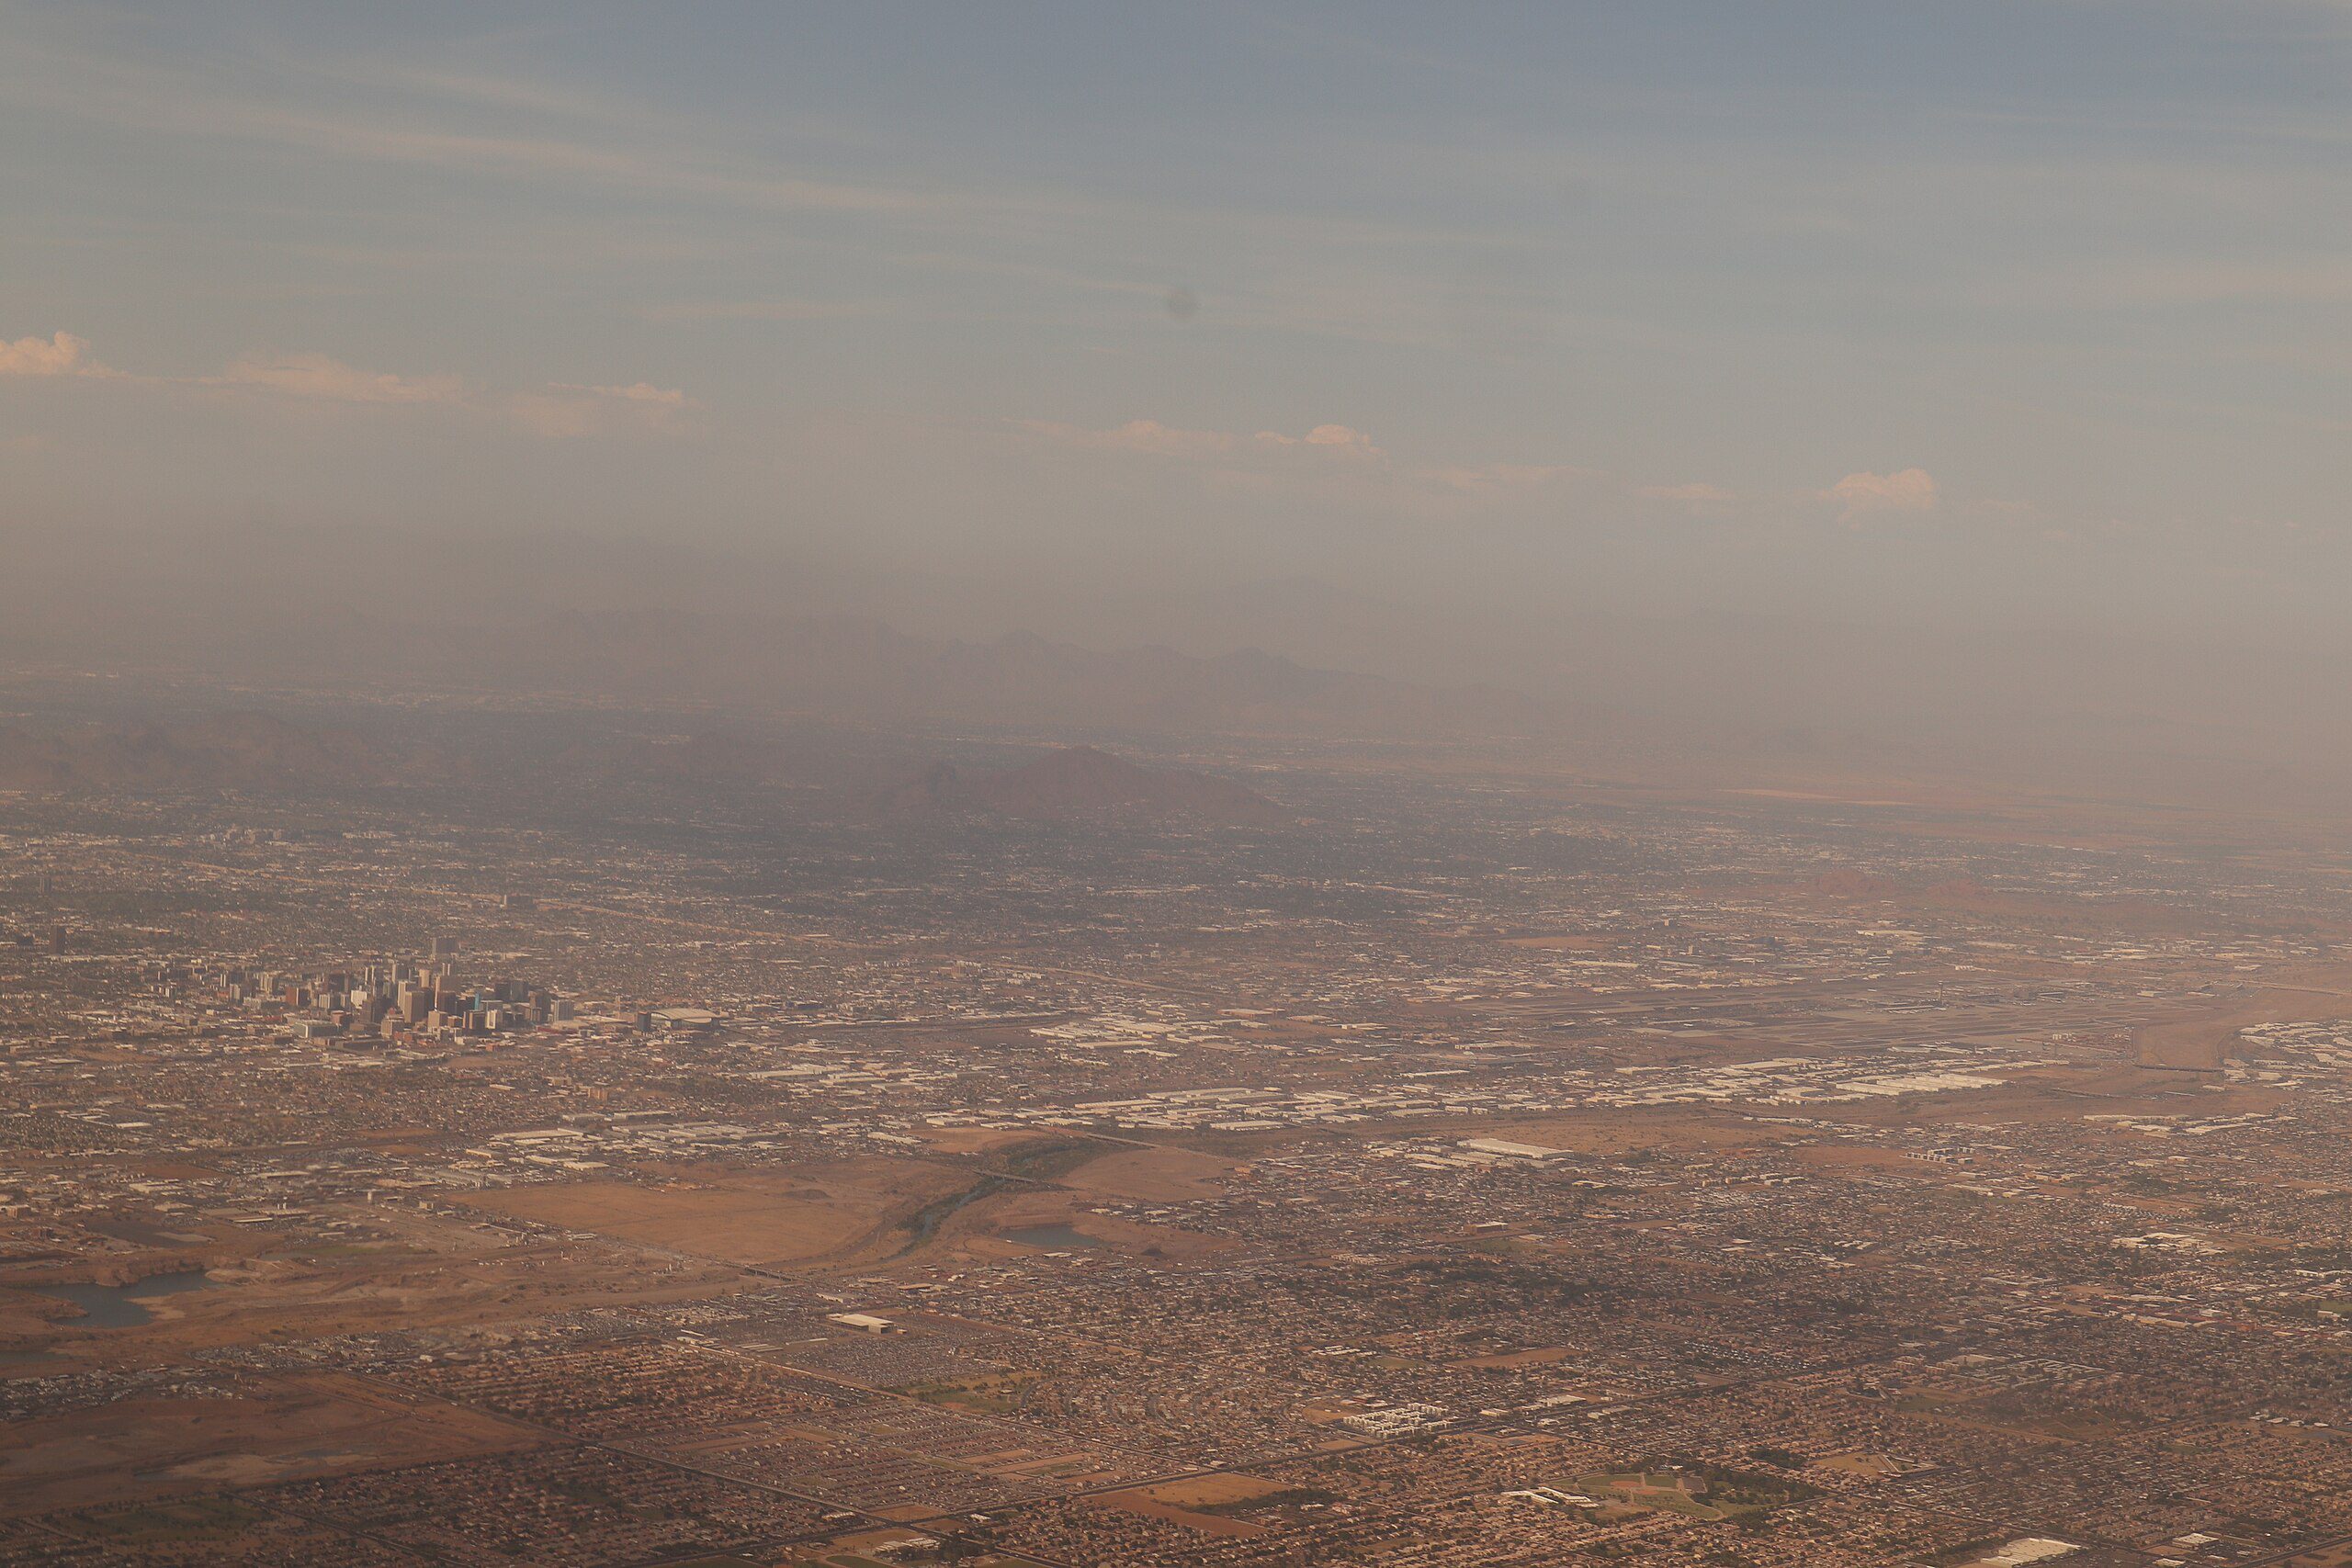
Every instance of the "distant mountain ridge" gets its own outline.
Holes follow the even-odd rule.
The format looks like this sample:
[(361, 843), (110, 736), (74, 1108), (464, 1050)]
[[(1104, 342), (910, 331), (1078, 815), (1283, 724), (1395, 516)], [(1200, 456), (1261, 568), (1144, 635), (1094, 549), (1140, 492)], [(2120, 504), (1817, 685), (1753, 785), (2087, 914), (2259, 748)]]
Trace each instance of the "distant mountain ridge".
[(1187, 770), (1139, 765), (1091, 746), (1062, 749), (1001, 772), (969, 773), (943, 760), (892, 795), (891, 808), (901, 816), (974, 813), (1037, 819), (1106, 818), (1155, 820), (1180, 818), (1238, 826), (1275, 826), (1289, 819), (1289, 814), (1269, 798), (1234, 781)]
[(50, 730), (25, 724), (0, 726), (0, 789), (46, 794), (122, 789), (150, 791), (241, 789), (296, 790), (392, 782), (414, 764), (356, 736), (310, 728), (254, 711), (232, 711), (166, 723), (85, 724)]
[(556, 616), (527, 627), (475, 628), (408, 643), (396, 659), (428, 663), (424, 672), (473, 684), (509, 683), (539, 690), (696, 701), (866, 720), (1402, 739), (1475, 737), (1538, 732), (1557, 727), (1557, 716), (1525, 696), (1492, 686), (1433, 688), (1358, 673), (1317, 669), (1252, 649), (1204, 659), (1159, 646), (1104, 652), (1018, 632), (985, 643), (910, 635), (863, 615), (766, 617), (640, 613)]

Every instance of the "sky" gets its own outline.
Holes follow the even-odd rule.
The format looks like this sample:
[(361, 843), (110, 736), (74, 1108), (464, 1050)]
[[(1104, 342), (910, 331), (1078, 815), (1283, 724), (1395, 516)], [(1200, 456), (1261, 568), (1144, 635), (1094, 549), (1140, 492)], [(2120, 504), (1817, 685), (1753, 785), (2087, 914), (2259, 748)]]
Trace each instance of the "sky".
[(2087, 629), (2241, 649), (2335, 637), (2352, 568), (2352, 5), (2215, 3), (1226, 5), (74, 4), (0, 2), (0, 546), (30, 572), (83, 551), (345, 549), (425, 530), (463, 546), (634, 539), (711, 560), (825, 563), (824, 583), (915, 583), (888, 602), (949, 618), (1272, 647), (1331, 603), (1418, 618), (1414, 648), (1487, 648), (1498, 669), (1525, 662), (1552, 617), (1755, 618), (1992, 637)]

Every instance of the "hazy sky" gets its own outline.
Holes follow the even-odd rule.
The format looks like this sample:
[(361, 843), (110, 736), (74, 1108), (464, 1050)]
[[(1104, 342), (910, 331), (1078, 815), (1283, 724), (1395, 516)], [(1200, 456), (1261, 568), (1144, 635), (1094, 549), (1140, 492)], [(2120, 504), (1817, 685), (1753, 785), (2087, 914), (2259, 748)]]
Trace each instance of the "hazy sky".
[(2352, 5), (2120, 3), (1183, 6), (0, 4), (0, 527), (124, 520), (188, 539), (251, 520), (343, 537), (419, 519), (449, 529), (565, 529), (894, 555), (951, 581), (985, 565), (1069, 585), (1309, 577), (1431, 601), (1743, 606), (1895, 619), (2173, 617), (2222, 631), (2337, 620), (2352, 571)]

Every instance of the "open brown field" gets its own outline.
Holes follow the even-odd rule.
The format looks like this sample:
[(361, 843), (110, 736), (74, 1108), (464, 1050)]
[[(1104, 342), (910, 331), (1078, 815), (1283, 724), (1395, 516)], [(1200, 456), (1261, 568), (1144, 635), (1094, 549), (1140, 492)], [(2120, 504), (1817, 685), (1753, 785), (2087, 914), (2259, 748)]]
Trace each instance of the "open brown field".
[(1217, 1196), (1237, 1168), (1236, 1161), (1174, 1146), (1148, 1149), (1116, 1148), (1067, 1173), (1059, 1179), (1071, 1190), (1090, 1195), (1149, 1202), (1174, 1202)]
[(1240, 1474), (1217, 1474), (1104, 1494), (1092, 1500), (1094, 1505), (1179, 1524), (1209, 1535), (1239, 1538), (1263, 1534), (1265, 1526), (1201, 1510), (1248, 1503), (1284, 1492), (1283, 1484)]
[(2239, 1031), (2253, 1024), (2328, 1021), (2352, 1015), (2352, 975), (2338, 965), (2297, 975), (2231, 1002), (2177, 1020), (2150, 1025), (2135, 1032), (2133, 1041), (2140, 1065), (2150, 1067), (2204, 1072), (2220, 1072)]
[(209, 1247), (127, 1255), (99, 1266), (51, 1266), (28, 1273), (21, 1284), (81, 1281), (118, 1283), (179, 1269), (206, 1269), (213, 1287), (142, 1303), (151, 1321), (120, 1328), (95, 1327), (66, 1303), (28, 1290), (0, 1289), (0, 1344), (43, 1349), (93, 1365), (135, 1362), (161, 1352), (256, 1343), (288, 1336), (327, 1335), (484, 1322), (618, 1302), (660, 1300), (736, 1286), (744, 1278), (727, 1263), (638, 1257), (608, 1244), (590, 1253), (491, 1232), (446, 1216), (387, 1213), (385, 1228), (396, 1234), (362, 1245), (288, 1244), (266, 1232), (249, 1230)]
[(111, 1503), (528, 1447), (543, 1439), (491, 1416), (384, 1390), (356, 1378), (333, 1373), (259, 1380), (252, 1392), (232, 1397), (141, 1398), (30, 1421), (0, 1430), (0, 1511), (13, 1516), (102, 1502)]
[(788, 1173), (722, 1171), (715, 1168), (674, 1170), (644, 1181), (600, 1180), (520, 1187), (472, 1196), (469, 1205), (487, 1212), (571, 1229), (591, 1231), (636, 1244), (752, 1266), (780, 1268), (852, 1252), (966, 1183), (967, 1177), (950, 1169), (910, 1160), (865, 1159), (795, 1168)]

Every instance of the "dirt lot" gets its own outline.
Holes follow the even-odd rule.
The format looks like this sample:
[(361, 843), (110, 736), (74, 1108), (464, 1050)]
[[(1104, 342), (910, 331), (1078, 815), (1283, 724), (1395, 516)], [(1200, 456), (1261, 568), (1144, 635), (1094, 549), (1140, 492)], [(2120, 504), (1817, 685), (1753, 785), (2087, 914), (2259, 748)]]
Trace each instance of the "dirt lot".
[(2256, 1023), (2324, 1021), (2352, 1017), (2352, 973), (2335, 966), (2295, 976), (2207, 1011), (2135, 1031), (2132, 1038), (2141, 1066), (2181, 1070), (2219, 1072), (2238, 1030)]
[(1264, 1533), (1263, 1525), (1197, 1510), (1248, 1502), (1283, 1492), (1282, 1484), (1243, 1475), (1221, 1474), (1104, 1494), (1092, 1500), (1093, 1505), (1177, 1523), (1211, 1535), (1244, 1537)]
[(969, 1179), (964, 1173), (913, 1160), (864, 1159), (800, 1168), (782, 1173), (751, 1173), (709, 1168), (674, 1168), (641, 1181), (599, 1180), (514, 1188), (473, 1195), (468, 1204), (480, 1210), (561, 1227), (598, 1233), (638, 1244), (756, 1267), (782, 1267), (842, 1257), (870, 1244), (927, 1203), (956, 1191)]
[(286, 1243), (280, 1238), (249, 1233), (224, 1246), (125, 1257), (102, 1268), (46, 1269), (26, 1279), (119, 1281), (199, 1267), (209, 1270), (215, 1288), (143, 1302), (151, 1321), (125, 1327), (94, 1327), (61, 1303), (19, 1290), (0, 1290), (0, 1345), (51, 1351), (94, 1364), (137, 1362), (204, 1347), (253, 1343), (273, 1337), (485, 1322), (623, 1301), (659, 1300), (729, 1288), (746, 1278), (729, 1263), (665, 1260), (606, 1247), (515, 1239), (444, 1217), (389, 1213), (379, 1221), (399, 1233), (389, 1242), (355, 1247)]
[(224, 1485), (246, 1485), (348, 1470), (447, 1458), (531, 1446), (543, 1438), (491, 1416), (390, 1393), (340, 1373), (261, 1379), (250, 1396), (229, 1398), (140, 1398), (0, 1428), (0, 1514), (21, 1515), (97, 1503), (133, 1501)]
[(1069, 1172), (1059, 1179), (1072, 1190), (1088, 1195), (1152, 1202), (1174, 1202), (1222, 1194), (1225, 1180), (1236, 1171), (1237, 1162), (1185, 1148), (1117, 1148)]

